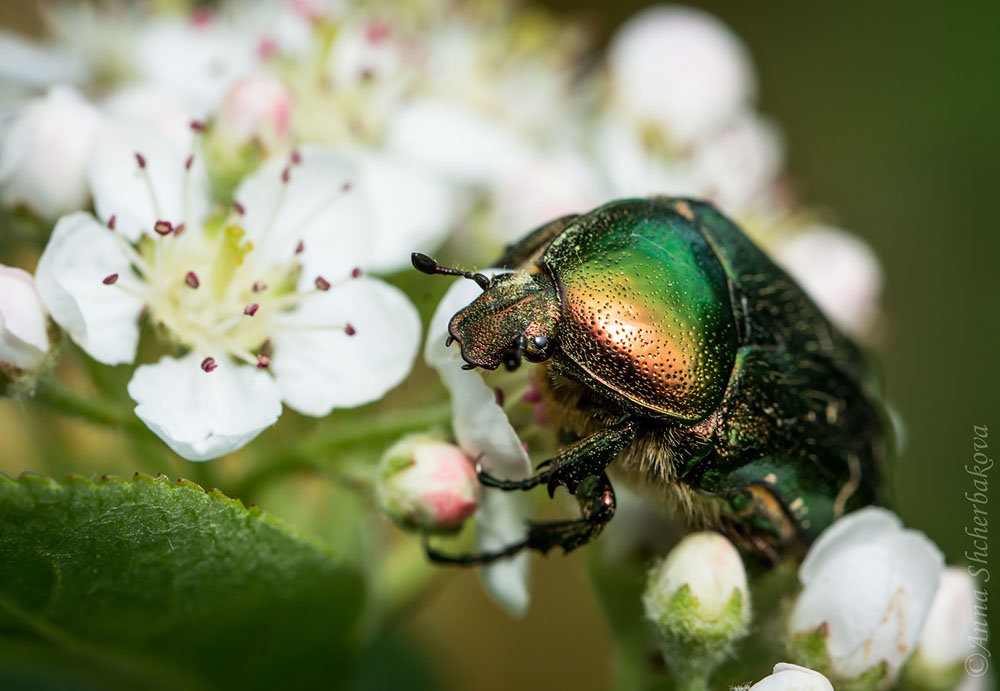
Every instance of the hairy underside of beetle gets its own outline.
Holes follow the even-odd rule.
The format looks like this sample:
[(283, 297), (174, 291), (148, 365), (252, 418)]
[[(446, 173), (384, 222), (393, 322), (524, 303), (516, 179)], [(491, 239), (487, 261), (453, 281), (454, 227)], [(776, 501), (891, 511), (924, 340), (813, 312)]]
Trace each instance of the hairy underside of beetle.
[[(685, 426), (652, 417), (641, 423), (636, 437), (609, 466), (608, 473), (613, 480), (623, 483), (668, 517), (698, 528), (713, 528), (722, 531), (742, 549), (756, 554), (772, 564), (783, 555), (801, 553), (805, 547), (792, 521), (775, 497), (763, 487), (751, 486), (744, 490), (748, 501), (744, 509), (738, 513), (728, 510), (726, 498), (698, 490), (678, 478), (678, 468), (682, 468), (695, 453), (707, 443), (712, 425), (711, 418), (697, 425)], [(561, 437), (583, 438), (612, 425), (625, 413), (616, 402), (573, 379), (558, 374), (551, 365), (546, 364), (535, 378), (546, 415)], [(755, 517), (765, 517), (778, 535), (766, 533), (753, 527)]]

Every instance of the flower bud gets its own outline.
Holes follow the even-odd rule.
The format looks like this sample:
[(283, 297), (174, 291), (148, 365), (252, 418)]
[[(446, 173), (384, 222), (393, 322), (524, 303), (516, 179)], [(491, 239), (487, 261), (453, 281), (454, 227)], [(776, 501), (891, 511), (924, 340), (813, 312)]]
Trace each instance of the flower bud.
[(675, 546), (666, 559), (651, 570), (643, 597), (646, 617), (651, 621), (659, 637), (666, 662), (678, 680), (706, 679), (716, 666), (728, 655), (731, 645), (745, 635), (750, 618), (750, 602), (745, 569), (736, 549), (724, 536), (713, 532), (699, 532), (688, 536)]
[(473, 462), (457, 447), (426, 435), (414, 435), (401, 440), (387, 451), (379, 465), (376, 482), (376, 498), (380, 507), (396, 524), (405, 529), (436, 533), (447, 533), (457, 531), (465, 519), (474, 514), (479, 502), (480, 488)]
[(966, 675), (964, 663), (970, 652), (970, 639), (974, 637), (976, 624), (975, 612), (976, 600), (976, 584), (965, 568), (949, 567), (942, 572), (940, 582), (917, 645), (917, 650), (905, 667), (905, 676), (914, 688), (948, 691), (957, 687)]
[(833, 686), (825, 676), (811, 669), (788, 663), (777, 663), (774, 668), (772, 674), (750, 687), (750, 691), (833, 691)]
[(86, 174), (87, 162), (93, 140), (102, 118), (97, 109), (90, 104), (74, 89), (55, 85), (46, 95), (27, 104), (7, 131), (0, 154), (0, 199), (6, 207), (23, 206), (45, 220), (53, 220), (63, 214), (86, 207), (89, 196)]
[(696, 9), (665, 5), (649, 8), (631, 18), (613, 38), (609, 51), (610, 78), (614, 97), (623, 110), (640, 121), (660, 126), (671, 140), (685, 144), (705, 136), (716, 130), (750, 103), (756, 90), (755, 79), (747, 50), (738, 37), (715, 17)]
[(36, 290), (33, 277), (21, 269), (0, 265), (0, 393), (15, 393), (30, 387), (38, 370), (42, 368), (50, 350), (50, 341), (48, 333), (49, 322), (47, 313)]
[(820, 536), (810, 549), (800, 568), (799, 578), (804, 587), (791, 612), (788, 629), (790, 653), (795, 660), (821, 671), (839, 685), (852, 685), (862, 688), (888, 688), (895, 680), (902, 665), (913, 651), (936, 591), (943, 566), (943, 555), (923, 533), (904, 529), (899, 518), (886, 509), (870, 507), (855, 512), (837, 521)]
[(289, 149), (292, 141), (291, 122), (293, 99), (291, 90), (279, 79), (263, 74), (244, 78), (233, 84), (226, 94), (206, 137), (205, 148), (209, 169), (219, 190), (231, 191), (246, 174), (253, 171), (265, 158)]

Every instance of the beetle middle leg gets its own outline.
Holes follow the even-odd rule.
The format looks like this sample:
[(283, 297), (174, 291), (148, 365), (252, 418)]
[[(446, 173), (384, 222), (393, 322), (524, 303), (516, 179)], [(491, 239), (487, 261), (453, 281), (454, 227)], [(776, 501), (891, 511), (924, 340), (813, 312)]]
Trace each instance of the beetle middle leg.
[(429, 559), (437, 563), (467, 566), (482, 565), (513, 556), (525, 549), (532, 549), (545, 554), (555, 547), (561, 547), (566, 554), (596, 538), (614, 515), (616, 507), (614, 490), (606, 474), (602, 471), (599, 476), (592, 475), (585, 478), (577, 487), (576, 498), (581, 510), (581, 518), (540, 523), (530, 522), (526, 538), (497, 551), (458, 555), (448, 555), (427, 546), (426, 551)]
[(545, 482), (551, 497), (559, 485), (564, 486), (574, 495), (581, 483), (589, 477), (602, 475), (609, 464), (635, 438), (637, 423), (627, 418), (613, 425), (588, 436), (570, 445), (556, 456), (539, 465), (546, 468), (534, 476), (521, 480), (500, 480), (479, 469), (478, 474), (481, 484), (503, 490), (529, 490)]

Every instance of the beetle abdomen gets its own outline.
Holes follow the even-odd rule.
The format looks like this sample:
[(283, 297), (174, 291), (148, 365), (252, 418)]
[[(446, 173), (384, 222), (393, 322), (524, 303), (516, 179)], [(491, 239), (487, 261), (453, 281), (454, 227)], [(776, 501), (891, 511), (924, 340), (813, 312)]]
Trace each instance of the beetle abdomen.
[(615, 393), (651, 411), (688, 421), (697, 421), (709, 415), (720, 402), (733, 365), (738, 344), (726, 274), (704, 237), (684, 218), (667, 205), (653, 200), (625, 200), (608, 204), (583, 217), (551, 242), (542, 258), (560, 289), (562, 311), (559, 335), (562, 352), (598, 382), (610, 388)]

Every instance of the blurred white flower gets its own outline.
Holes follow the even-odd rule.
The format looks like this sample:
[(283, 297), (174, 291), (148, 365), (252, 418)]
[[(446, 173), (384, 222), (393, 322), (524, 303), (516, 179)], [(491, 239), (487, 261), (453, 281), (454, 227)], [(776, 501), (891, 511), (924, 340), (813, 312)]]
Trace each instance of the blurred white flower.
[[(878, 688), (886, 688), (892, 684), (903, 664), (913, 651), (937, 589), (943, 567), (943, 555), (923, 533), (904, 529), (899, 518), (884, 508), (870, 507), (852, 513), (837, 521), (820, 536), (810, 549), (800, 568), (799, 577), (803, 587), (789, 618), (790, 649), (800, 660), (840, 681), (854, 680), (864, 675)], [(821, 659), (809, 660), (818, 647)]]
[(140, 82), (161, 87), (181, 96), (198, 117), (204, 118), (215, 109), (228, 89), (236, 80), (253, 72), (261, 60), (254, 41), (235, 26), (203, 9), (183, 19), (155, 18), (140, 25), (134, 39), (132, 61)]
[(568, 150), (548, 155), (541, 155), (526, 161), (494, 189), (491, 203), (494, 210), (495, 237), (507, 242), (518, 241), (531, 229), (564, 215), (588, 211), (605, 201), (600, 181), (586, 159)]
[(4, 205), (10, 207), (22, 205), (44, 219), (53, 220), (61, 214), (84, 207), (89, 199), (85, 171), (93, 140), (102, 120), (100, 112), (71, 87), (54, 86), (44, 98), (34, 99), (24, 107), (6, 133), (0, 153), (0, 196)]
[(756, 93), (755, 77), (747, 50), (739, 38), (715, 17), (697, 9), (670, 5), (662, 5), (649, 8), (635, 15), (622, 26), (612, 39), (608, 59), (613, 98), (622, 110), (641, 122), (658, 125), (673, 143), (687, 144), (713, 133), (750, 104)]
[[(424, 353), (425, 360), (437, 370), (449, 391), (452, 403), (452, 427), (458, 444), (467, 456), (478, 459), (484, 469), (495, 477), (505, 479), (520, 479), (531, 475), (531, 465), (526, 452), (502, 408), (497, 404), (495, 395), (477, 372), (463, 370), (459, 349), (445, 345), (448, 334), (448, 324), (454, 314), (467, 305), (482, 291), (473, 281), (459, 280), (453, 283), (438, 306), (429, 326)], [(476, 515), (477, 549), (486, 552), (496, 551), (524, 539), (526, 534), (526, 497), (521, 493), (507, 492), (483, 487), (479, 508)], [(485, 587), (495, 600), (513, 614), (524, 614), (529, 601), (527, 582), (530, 555), (523, 552), (512, 558), (498, 561), (482, 568), (481, 573)]]
[(872, 249), (857, 237), (839, 229), (826, 226), (816, 226), (805, 230), (776, 247), (775, 258), (803, 288), (831, 320), (844, 332), (862, 340), (871, 333), (878, 316), (883, 279), (878, 259)]
[(750, 691), (834, 691), (831, 683), (825, 676), (811, 669), (788, 663), (777, 663), (774, 668), (772, 674), (750, 687)]
[(264, 73), (259, 73), (241, 79), (232, 84), (226, 93), (213, 119), (213, 132), (235, 152), (249, 143), (257, 143), (265, 153), (287, 150), (291, 142), (292, 92), (280, 79)]
[(478, 506), (480, 486), (472, 460), (456, 446), (426, 435), (414, 435), (402, 439), (385, 452), (377, 471), (375, 488), (377, 501), (381, 509), (396, 523), (406, 529), (437, 533), (449, 533), (459, 529), (464, 521), (474, 513)]
[(32, 275), (18, 268), (0, 265), (0, 385), (5, 380), (13, 382), (25, 374), (31, 375), (41, 367), (49, 353), (51, 345), (48, 334), (48, 315), (36, 290)]
[(915, 653), (906, 666), (906, 677), (930, 688), (953, 689), (958, 681), (966, 677), (964, 662), (973, 651), (969, 642), (976, 634), (976, 584), (966, 568), (948, 567), (943, 571), (939, 585), (922, 630)]
[(278, 418), (282, 403), (313, 417), (375, 400), (406, 377), (419, 345), (419, 322), (415, 309), (398, 289), (360, 274), (367, 261), (372, 240), (366, 206), (349, 189), (357, 172), (339, 157), (319, 150), (304, 149), (292, 164), (274, 160), (240, 185), (233, 209), (224, 217), (210, 215), (203, 166), (147, 132), (118, 127), (104, 130), (97, 139), (89, 173), (99, 220), (86, 213), (71, 214), (59, 220), (35, 272), (39, 291), (54, 320), (91, 356), (107, 364), (131, 362), (135, 357), (142, 311), (171, 339), (190, 352), (181, 359), (167, 357), (137, 369), (128, 387), (139, 417), (178, 453), (189, 460), (207, 460), (241, 447)]

